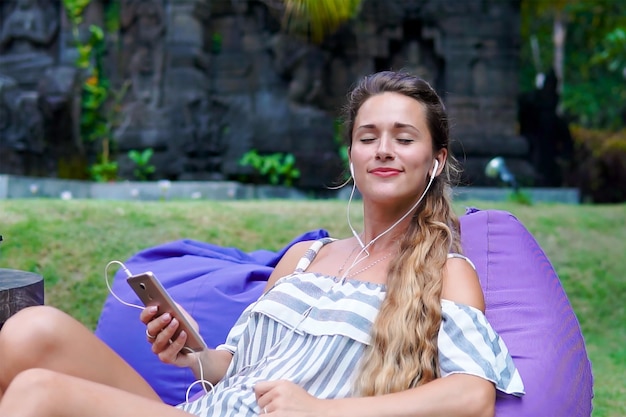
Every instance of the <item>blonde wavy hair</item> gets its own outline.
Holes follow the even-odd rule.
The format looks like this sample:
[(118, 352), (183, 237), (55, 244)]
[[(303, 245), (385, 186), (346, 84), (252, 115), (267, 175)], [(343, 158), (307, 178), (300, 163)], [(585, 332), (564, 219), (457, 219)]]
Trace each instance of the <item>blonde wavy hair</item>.
[[(443, 173), (435, 178), (427, 194), (412, 216), (412, 220), (401, 242), (398, 256), (390, 263), (387, 282), (387, 293), (371, 331), (371, 341), (361, 360), (359, 374), (354, 383), (355, 394), (366, 396), (379, 395), (401, 391), (424, 384), (438, 377), (439, 362), (437, 341), (441, 322), (441, 297), (443, 272), (449, 252), (461, 253), (459, 221), (451, 206), (451, 177), (459, 173), (456, 162), (449, 151)], [(369, 97), (386, 92), (394, 92), (413, 98), (425, 106), (427, 123), (432, 138), (434, 153), (445, 148), (449, 150), (449, 132), (447, 115), (442, 100), (427, 82), (411, 74), (386, 71), (367, 76), (360, 81), (349, 95), (345, 110), (346, 128), (350, 147), (355, 118), (361, 106)]]

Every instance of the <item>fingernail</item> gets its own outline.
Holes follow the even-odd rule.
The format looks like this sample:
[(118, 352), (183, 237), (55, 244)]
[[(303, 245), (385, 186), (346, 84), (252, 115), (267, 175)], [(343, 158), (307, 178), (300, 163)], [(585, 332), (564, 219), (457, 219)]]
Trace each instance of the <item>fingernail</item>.
[(150, 313), (154, 313), (157, 312), (158, 308), (157, 306), (150, 306), (149, 305), (148, 310)]
[(166, 313), (161, 316), (163, 322), (166, 322), (170, 320), (170, 318), (171, 318), (169, 313)]

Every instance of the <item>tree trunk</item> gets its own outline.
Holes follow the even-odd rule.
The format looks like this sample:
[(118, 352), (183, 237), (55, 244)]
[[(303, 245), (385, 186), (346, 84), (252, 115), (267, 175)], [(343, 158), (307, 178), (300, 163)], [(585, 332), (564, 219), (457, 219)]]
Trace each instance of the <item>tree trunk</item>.
[(44, 304), (44, 286), (43, 277), (36, 274), (23, 271), (8, 269), (0, 269), (0, 329), (9, 318), (23, 308), (31, 306), (40, 305)]

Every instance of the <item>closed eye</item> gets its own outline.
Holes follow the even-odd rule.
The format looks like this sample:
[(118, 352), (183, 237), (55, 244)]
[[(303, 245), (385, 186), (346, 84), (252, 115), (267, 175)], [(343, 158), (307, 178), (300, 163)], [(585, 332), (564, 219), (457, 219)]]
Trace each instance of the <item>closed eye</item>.
[(410, 138), (399, 138), (395, 139), (401, 144), (409, 144), (414, 142), (414, 139)]

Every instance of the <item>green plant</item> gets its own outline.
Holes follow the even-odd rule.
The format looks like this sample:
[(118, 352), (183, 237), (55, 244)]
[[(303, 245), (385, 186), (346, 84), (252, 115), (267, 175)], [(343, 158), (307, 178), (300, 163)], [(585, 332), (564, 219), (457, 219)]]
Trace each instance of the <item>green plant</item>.
[[(86, 7), (90, 4), (91, 0), (63, 0), (63, 5), (72, 27), (73, 40), (77, 53), (75, 64), (81, 70), (84, 81), (82, 86), (80, 122), (79, 127), (81, 139), (85, 142), (91, 143), (100, 148), (98, 162), (88, 169), (91, 175), (97, 181), (108, 181), (117, 178), (117, 164), (110, 161), (111, 155), (115, 149), (115, 144), (113, 140), (113, 130), (119, 123), (119, 118), (121, 111), (121, 103), (131, 83), (126, 81), (119, 90), (112, 89), (110, 82), (104, 75), (103, 66), (103, 59), (106, 48), (105, 34), (102, 28), (96, 25), (89, 25), (88, 30), (88, 36), (86, 40), (82, 39), (79, 29), (83, 21), (83, 15)], [(113, 1), (105, 11), (107, 18), (106, 24), (110, 28), (115, 28), (115, 15), (119, 8), (119, 1)]]
[(147, 148), (142, 151), (132, 150), (129, 151), (128, 154), (129, 159), (134, 162), (135, 166), (133, 173), (136, 178), (141, 181), (147, 181), (151, 174), (155, 173), (155, 165), (150, 164), (150, 160), (153, 156), (154, 152), (152, 148)]
[(114, 161), (103, 160), (99, 162), (92, 164), (89, 169), (90, 174), (93, 180), (97, 182), (109, 182), (117, 180), (118, 168), (118, 163)]
[(287, 186), (292, 186), (296, 180), (300, 177), (300, 172), (295, 165), (295, 158), (293, 154), (275, 153), (267, 155), (261, 155), (255, 150), (251, 150), (242, 156), (239, 163), (244, 166), (250, 166), (253, 168), (272, 185), (276, 185), (283, 184)]
[(602, 43), (602, 49), (592, 57), (592, 63), (598, 63), (605, 64), (610, 71), (622, 71), (623, 76), (626, 77), (626, 64), (626, 28), (621, 28), (617, 27), (606, 35)]
[(65, 11), (66, 9), (66, 14), (72, 26), (72, 30), (74, 35), (74, 38), (78, 38), (78, 28), (83, 21), (83, 14), (84, 10), (89, 4), (92, 0), (62, 0)]

